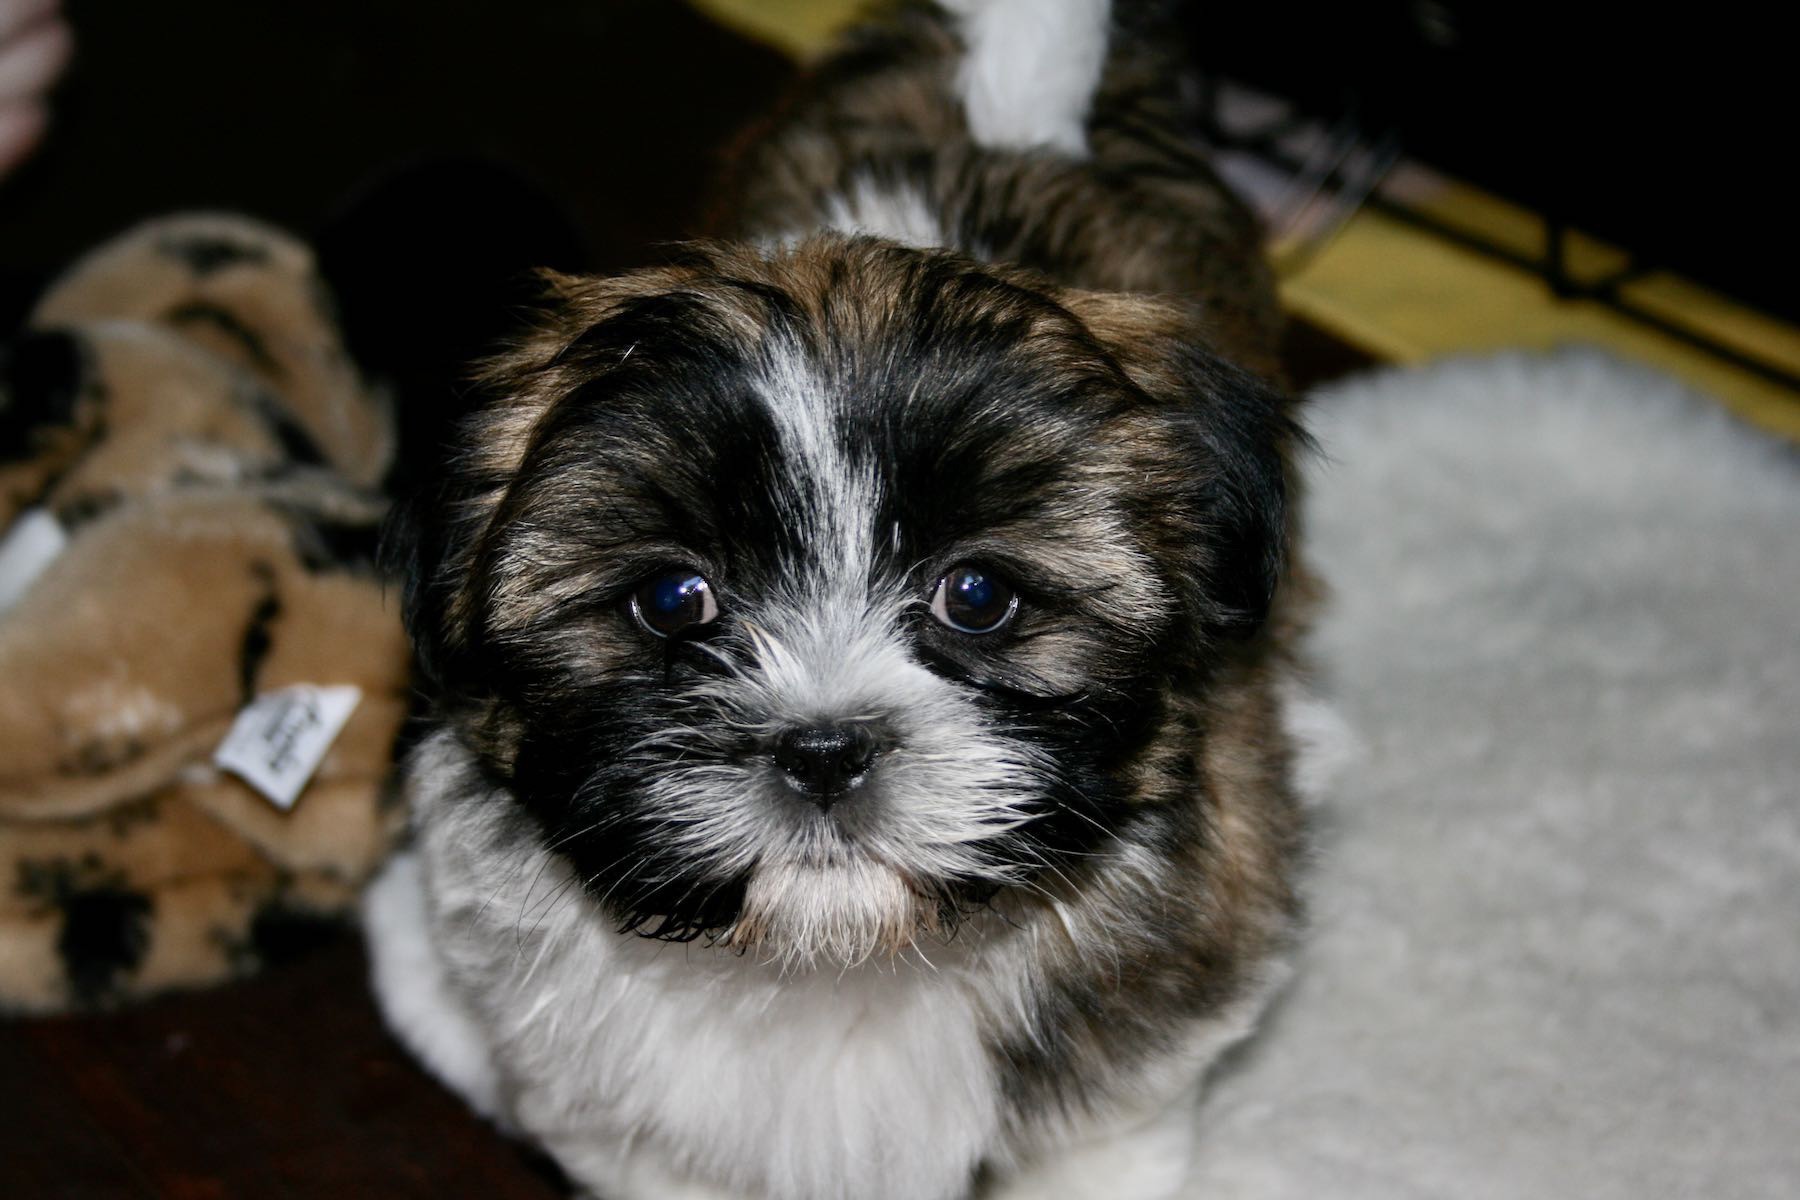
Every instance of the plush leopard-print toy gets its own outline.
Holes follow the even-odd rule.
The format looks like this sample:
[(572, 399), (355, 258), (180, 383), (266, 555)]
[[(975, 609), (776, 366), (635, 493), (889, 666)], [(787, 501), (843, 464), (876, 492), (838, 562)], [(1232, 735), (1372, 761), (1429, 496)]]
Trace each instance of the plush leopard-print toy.
[[(0, 616), (0, 1011), (104, 1006), (170, 988), (204, 984), (251, 971), (296, 930), (343, 913), (396, 834), (403, 816), (386, 791), (394, 744), (406, 718), (408, 649), (371, 562), (383, 501), (376, 490), (392, 455), (392, 421), (345, 354), (309, 250), (285, 234), (234, 216), (181, 216), (141, 226), (78, 263), (41, 301), (24, 332), (0, 353), (0, 539), (51, 518), (67, 541), (30, 584), (0, 579), (0, 592), (23, 593)], [(211, 761), (236, 714), (253, 698), (293, 684), (357, 685), (363, 697), (291, 811), (283, 811)]]

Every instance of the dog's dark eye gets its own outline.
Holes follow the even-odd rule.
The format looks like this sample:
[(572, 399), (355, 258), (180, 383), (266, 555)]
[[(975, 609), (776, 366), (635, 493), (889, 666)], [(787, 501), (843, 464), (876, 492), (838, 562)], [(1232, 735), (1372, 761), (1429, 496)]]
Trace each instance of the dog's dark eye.
[(690, 627), (711, 622), (718, 617), (718, 605), (707, 579), (692, 570), (684, 568), (665, 572), (647, 580), (631, 594), (630, 603), (632, 614), (643, 628), (657, 637), (670, 637)]
[(943, 625), (966, 634), (984, 634), (996, 631), (1010, 620), (1018, 607), (1018, 595), (1001, 579), (972, 564), (961, 564), (951, 569), (937, 584), (929, 606), (933, 615)]

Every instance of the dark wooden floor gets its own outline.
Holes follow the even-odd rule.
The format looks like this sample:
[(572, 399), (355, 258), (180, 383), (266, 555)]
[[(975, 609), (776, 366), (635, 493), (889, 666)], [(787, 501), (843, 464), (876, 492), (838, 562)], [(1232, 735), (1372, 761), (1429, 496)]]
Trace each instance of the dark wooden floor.
[[(331, 0), (274, 9), (227, 0), (149, 6), (130, 0), (68, 0), (84, 50), (51, 151), (25, 176), (0, 190), (0, 330), (29, 298), (29, 286), (76, 252), (148, 213), (193, 205), (245, 209), (307, 232), (367, 173), (411, 156), (476, 153), (510, 162), (570, 206), (598, 270), (630, 266), (691, 226), (702, 182), (730, 130), (773, 97), (788, 69), (776, 55), (717, 30), (669, 0), (538, 0), (532, 5)], [(408, 1060), (383, 1030), (368, 994), (361, 943), (346, 931), (294, 961), (237, 986), (165, 999), (110, 1016), (0, 1021), (0, 1197), (551, 1197), (563, 1192), (554, 1170), (474, 1118)], [(1314, 329), (1296, 328), (1288, 357), (1301, 386), (1365, 364), (1366, 358)]]
[(21, 1021), (0, 1025), (0, 1195), (11, 1197), (174, 1197), (196, 1200), (243, 1196), (268, 1198), (476, 1196), (533, 1200), (563, 1194), (552, 1169), (507, 1142), (424, 1075), (386, 1035), (368, 995), (361, 943), (347, 933), (299, 960), (238, 985), (163, 1000), (110, 1016)]

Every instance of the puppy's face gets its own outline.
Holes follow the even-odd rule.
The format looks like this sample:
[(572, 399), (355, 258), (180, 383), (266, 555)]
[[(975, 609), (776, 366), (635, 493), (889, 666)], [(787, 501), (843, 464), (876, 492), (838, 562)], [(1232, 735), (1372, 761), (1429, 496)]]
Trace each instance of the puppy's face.
[(907, 945), (997, 893), (1067, 869), (1114, 831), (1192, 786), (1192, 697), (1224, 641), (1253, 630), (1267, 605), (1280, 555), (1283, 423), (1269, 394), (1197, 349), (1189, 315), (1143, 301), (1059, 292), (1038, 280), (879, 243), (824, 240), (774, 254), (707, 248), (677, 267), (611, 281), (560, 280), (545, 324), (485, 375), (495, 401), (478, 417), (445, 490), (420, 504), (408, 600), (414, 634), (452, 720), (622, 926), (665, 938), (701, 937), (786, 958), (846, 961)]

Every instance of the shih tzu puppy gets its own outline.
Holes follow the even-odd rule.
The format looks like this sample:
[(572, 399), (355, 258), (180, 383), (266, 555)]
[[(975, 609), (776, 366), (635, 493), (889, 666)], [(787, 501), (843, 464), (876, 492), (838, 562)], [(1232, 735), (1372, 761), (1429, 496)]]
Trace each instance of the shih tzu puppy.
[(533, 329), (481, 372), (487, 402), (468, 424), (453, 469), (415, 505), (405, 555), (407, 614), (435, 712), (406, 769), (415, 838), (366, 903), (380, 1001), (400, 1037), (471, 1104), (545, 1147), (579, 1185), (608, 1200), (963, 1200), (968, 1197), (1151, 1198), (1179, 1190), (1202, 1071), (1257, 1016), (1297, 918), (1292, 876), (1301, 841), (1282, 706), (1298, 609), (1287, 541), (1292, 414), (1270, 385), (1277, 315), (1251, 221), (1183, 139), (1178, 71), (1154, 6), (1091, 0), (946, 0), (902, 4), (855, 32), (739, 157), (731, 240), (692, 245), (664, 267), (610, 279), (555, 276)]

